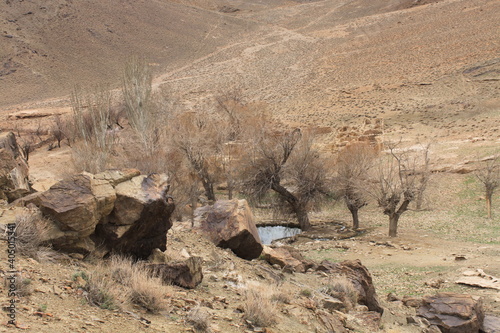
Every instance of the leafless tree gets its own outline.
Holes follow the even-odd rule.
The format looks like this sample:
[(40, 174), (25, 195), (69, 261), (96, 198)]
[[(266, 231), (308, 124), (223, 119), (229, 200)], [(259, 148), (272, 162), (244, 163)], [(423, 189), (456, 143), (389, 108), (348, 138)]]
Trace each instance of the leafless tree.
[(125, 104), (125, 112), (128, 120), (131, 126), (135, 131), (144, 150), (144, 154), (153, 155), (159, 143), (160, 133), (161, 119), (159, 119), (160, 114), (155, 106), (152, 87), (152, 73), (150, 67), (144, 59), (133, 57), (126, 65), (122, 82), (122, 91)]
[(422, 210), (422, 205), (424, 201), (424, 192), (428, 185), (429, 181), (431, 177), (431, 172), (429, 166), (430, 159), (429, 156), (430, 144), (423, 147), (422, 160), (419, 171), (417, 176), (417, 180), (419, 184), (417, 188), (418, 188), (415, 201), (415, 206), (416, 210)]
[(397, 144), (387, 144), (388, 148), (388, 154), (382, 157), (375, 176), (374, 183), (369, 189), (369, 193), (373, 195), (382, 209), (384, 214), (389, 216), (389, 237), (397, 237), (399, 217), (407, 210), (410, 203), (416, 199), (418, 193), (423, 191), (422, 184), (419, 180), (419, 174), (423, 171), (422, 167), (425, 163), (422, 156), (427, 156), (427, 152), (420, 150), (420, 154), (401, 149), (397, 149)]
[(312, 148), (312, 139), (303, 135), (299, 128), (285, 133), (275, 133), (271, 130), (264, 130), (261, 136), (256, 140), (247, 162), (249, 166), (245, 171), (245, 179), (244, 188), (249, 195), (258, 200), (263, 198), (272, 189), (288, 206), (295, 215), (302, 230), (308, 230), (311, 226), (308, 213), (314, 200), (325, 193), (325, 173), (318, 152)]
[(85, 171), (94, 172), (99, 172), (106, 168), (115, 140), (115, 136), (112, 131), (108, 131), (110, 115), (111, 97), (110, 90), (102, 86), (96, 86), (92, 92), (83, 93), (79, 87), (75, 87), (71, 96), (71, 103), (74, 129), (72, 134), (75, 141), (79, 141), (74, 148), (73, 159), (77, 168)]
[(367, 205), (368, 199), (364, 191), (368, 183), (370, 169), (372, 168), (374, 160), (376, 156), (376, 150), (368, 144), (363, 142), (358, 142), (345, 147), (339, 154), (337, 160), (337, 177), (335, 178), (334, 185), (336, 192), (341, 196), (352, 215), (353, 227), (355, 230), (359, 228), (359, 223), (358, 210)]
[(482, 162), (483, 166), (476, 171), (475, 174), (477, 178), (484, 186), (486, 203), (487, 215), (488, 218), (492, 218), (492, 199), (493, 195), (496, 190), (500, 185), (500, 154), (491, 158), (486, 159)]
[(205, 191), (206, 198), (212, 202), (216, 201), (214, 186), (220, 173), (219, 167), (220, 163), (216, 160), (220, 156), (221, 148), (224, 143), (224, 131), (221, 127), (223, 123), (216, 113), (205, 111), (189, 112), (179, 113), (174, 117), (170, 123), (171, 140), (174, 147), (182, 153), (188, 162), (192, 170), (194, 170)]
[(51, 126), (51, 131), (52, 135), (57, 142), (58, 148), (61, 148), (61, 143), (63, 139), (67, 137), (66, 132), (66, 125), (59, 114), (56, 114), (54, 118), (53, 122)]

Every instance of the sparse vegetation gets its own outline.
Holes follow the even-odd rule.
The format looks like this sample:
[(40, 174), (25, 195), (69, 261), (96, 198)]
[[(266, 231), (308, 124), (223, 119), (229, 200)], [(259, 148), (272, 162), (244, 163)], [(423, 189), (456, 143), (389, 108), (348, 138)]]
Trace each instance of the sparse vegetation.
[(481, 168), (475, 172), (477, 179), (483, 184), (485, 192), (485, 197), (487, 216), (490, 220), (492, 217), (492, 198), (494, 193), (500, 185), (500, 155), (484, 160)]
[(358, 292), (351, 281), (345, 277), (340, 276), (340, 277), (335, 278), (331, 281), (324, 287), (321, 290), (322, 292), (327, 294), (342, 301), (345, 307), (348, 311), (356, 306), (358, 299)]
[(38, 257), (38, 252), (40, 247), (44, 242), (50, 227), (49, 221), (42, 217), (41, 212), (34, 210), (28, 210), (24, 213), (16, 216), (15, 222), (16, 226), (15, 233), (16, 231), (16, 246), (18, 253), (37, 259)]
[(186, 321), (191, 325), (192, 325), (196, 332), (204, 333), (208, 333), (212, 332), (211, 328), (210, 327), (210, 316), (207, 311), (202, 309), (201, 307), (197, 306), (188, 313)]
[(270, 298), (270, 294), (263, 290), (264, 286), (254, 286), (248, 288), (245, 293), (245, 299), (243, 307), (244, 309), (244, 319), (248, 320), (254, 325), (260, 327), (266, 327), (271, 326), (277, 322), (277, 314), (278, 314), (275, 303)]

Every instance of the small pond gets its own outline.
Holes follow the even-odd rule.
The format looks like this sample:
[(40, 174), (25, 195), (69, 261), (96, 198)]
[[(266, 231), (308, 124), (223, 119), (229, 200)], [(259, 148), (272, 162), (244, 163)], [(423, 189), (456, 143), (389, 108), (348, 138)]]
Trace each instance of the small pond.
[(301, 233), (301, 229), (296, 227), (276, 226), (267, 226), (263, 227), (258, 227), (258, 232), (263, 245), (269, 245), (274, 240), (291, 237)]

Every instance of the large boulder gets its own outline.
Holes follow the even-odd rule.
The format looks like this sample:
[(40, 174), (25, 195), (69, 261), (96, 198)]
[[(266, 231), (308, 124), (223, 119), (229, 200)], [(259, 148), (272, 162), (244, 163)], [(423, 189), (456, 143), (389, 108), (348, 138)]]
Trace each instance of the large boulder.
[(484, 314), (481, 299), (468, 295), (452, 293), (439, 293), (436, 295), (423, 298), (423, 304), (418, 308), (417, 315), (426, 319), (432, 325), (438, 326), (442, 333), (470, 333), (479, 332), (483, 327)]
[(148, 176), (143, 175), (137, 176), (116, 185), (116, 199), (111, 214), (104, 219), (97, 229), (97, 236), (102, 238), (110, 251), (133, 256), (138, 259), (147, 259), (154, 249), (166, 250), (166, 234), (172, 225), (171, 218), (175, 205), (172, 198), (167, 195), (169, 188), (168, 176), (164, 174), (152, 174)]
[(259, 257), (263, 248), (255, 223), (253, 215), (246, 200), (238, 200), (225, 200), (217, 201), (214, 205), (201, 207), (195, 211), (195, 219), (194, 228), (201, 231), (204, 234), (216, 245), (222, 248), (229, 248), (238, 256), (245, 259), (253, 259)]
[(140, 175), (139, 170), (129, 169), (127, 170), (112, 170), (97, 174), (83, 173), (57, 183), (45, 192), (34, 193), (20, 199), (16, 202), (23, 205), (34, 204), (53, 223), (48, 233), (47, 240), (57, 249), (69, 252), (76, 252), (87, 254), (95, 249), (96, 242), (104, 245), (105, 253), (112, 251), (132, 256), (139, 259), (146, 259), (154, 248), (166, 250), (166, 234), (171, 225), (170, 217), (175, 207), (172, 197), (166, 196), (169, 188), (168, 177), (164, 174)]
[(327, 260), (323, 260), (317, 268), (318, 271), (322, 271), (330, 275), (337, 276), (343, 276), (351, 281), (358, 292), (358, 303), (367, 306), (370, 311), (374, 311), (382, 314), (384, 310), (380, 305), (378, 298), (372, 279), (371, 275), (366, 267), (362, 264), (360, 260), (348, 260), (338, 263), (333, 263)]
[(7, 200), (10, 202), (15, 200), (32, 192), (28, 177), (29, 171), (28, 164), (21, 152), (21, 150), (17, 143), (15, 136), (12, 132), (7, 132), (5, 133), (0, 133), (0, 199)]
[(41, 211), (43, 215), (48, 217), (54, 223), (49, 234), (49, 241), (53, 244), (55, 248), (72, 252), (88, 252), (94, 250), (94, 242), (88, 237), (93, 234), (100, 219), (106, 211), (100, 211), (99, 208), (106, 208), (104, 204), (100, 204), (100, 202), (109, 201), (113, 201), (114, 193), (109, 192), (107, 197), (102, 193), (99, 201), (93, 192), (92, 184), (92, 180), (88, 175), (80, 174), (55, 184), (46, 191), (33, 194), (21, 199), (25, 203), (31, 203), (37, 206)]

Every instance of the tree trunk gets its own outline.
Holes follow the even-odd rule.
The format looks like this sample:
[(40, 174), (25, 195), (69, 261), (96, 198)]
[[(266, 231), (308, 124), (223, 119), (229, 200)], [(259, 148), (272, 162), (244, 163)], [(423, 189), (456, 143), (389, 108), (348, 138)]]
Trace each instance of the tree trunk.
[(397, 237), (398, 220), (399, 220), (400, 215), (396, 213), (394, 213), (390, 215), (389, 228), (389, 237)]
[(492, 206), (492, 193), (487, 193), (486, 198), (486, 204), (487, 214), (487, 218), (490, 219), (492, 218), (492, 212), (491, 214)]
[(205, 179), (202, 179), (202, 184), (204, 188), (205, 192), (205, 196), (206, 195), (208, 200), (212, 202), (215, 202), (216, 200), (215, 194), (213, 186), (213, 183)]
[(350, 211), (352, 216), (353, 224), (353, 229), (355, 230), (359, 229), (359, 223), (358, 210), (356, 207), (350, 206), (348, 208)]
[(310, 230), (311, 226), (309, 219), (307, 210), (301, 205), (296, 205), (294, 208), (295, 213), (297, 217), (297, 219), (299, 223), (300, 229), (303, 231)]

